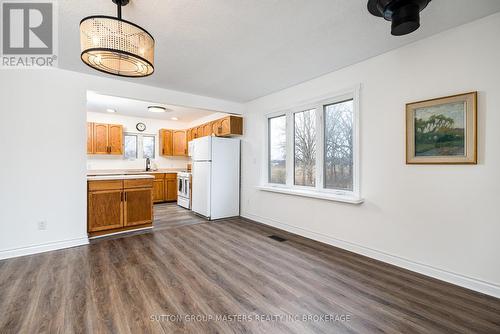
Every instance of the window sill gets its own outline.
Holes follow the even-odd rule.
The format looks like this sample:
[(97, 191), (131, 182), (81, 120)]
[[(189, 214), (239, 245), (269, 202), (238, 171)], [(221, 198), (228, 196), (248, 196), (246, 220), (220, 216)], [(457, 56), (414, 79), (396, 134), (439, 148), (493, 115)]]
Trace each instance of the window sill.
[(258, 190), (279, 193), (283, 194), (299, 196), (312, 198), (331, 201), (334, 201), (358, 205), (363, 203), (365, 199), (355, 196), (338, 194), (307, 190), (297, 189), (293, 189), (277, 186), (264, 185), (262, 186), (257, 186)]

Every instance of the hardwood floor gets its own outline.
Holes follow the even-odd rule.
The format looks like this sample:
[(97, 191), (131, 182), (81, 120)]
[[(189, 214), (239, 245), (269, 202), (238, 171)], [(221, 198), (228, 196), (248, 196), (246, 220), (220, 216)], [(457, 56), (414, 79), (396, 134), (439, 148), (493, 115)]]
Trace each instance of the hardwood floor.
[[(239, 218), (207, 223), (173, 204), (157, 207), (155, 228), (152, 232), (96, 241), (87, 246), (0, 261), (0, 333), (500, 333), (500, 300), (470, 291), (364, 257)], [(185, 319), (177, 322), (175, 316), (206, 315), (206, 319)], [(219, 315), (242, 315), (239, 319), (229, 317), (218, 321), (207, 319)], [(302, 316), (330, 315), (330, 319), (311, 319), (303, 321)], [(268, 237), (273, 234), (283, 237), (288, 241), (279, 242)], [(267, 321), (258, 321), (257, 316), (267, 316)], [(337, 322), (331, 315), (345, 316)], [(272, 316), (290, 316), (280, 321)]]
[(195, 215), (191, 211), (178, 206), (174, 203), (163, 203), (161, 204), (155, 204), (154, 209), (154, 227), (156, 231), (158, 231), (190, 225), (208, 222), (204, 219)]

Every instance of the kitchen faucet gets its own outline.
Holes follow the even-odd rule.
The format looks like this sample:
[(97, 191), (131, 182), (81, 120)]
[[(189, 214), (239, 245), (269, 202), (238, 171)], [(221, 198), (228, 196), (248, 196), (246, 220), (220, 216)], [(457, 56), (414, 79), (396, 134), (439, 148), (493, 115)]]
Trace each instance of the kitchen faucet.
[(146, 171), (150, 171), (151, 169), (151, 163), (150, 158), (146, 158)]

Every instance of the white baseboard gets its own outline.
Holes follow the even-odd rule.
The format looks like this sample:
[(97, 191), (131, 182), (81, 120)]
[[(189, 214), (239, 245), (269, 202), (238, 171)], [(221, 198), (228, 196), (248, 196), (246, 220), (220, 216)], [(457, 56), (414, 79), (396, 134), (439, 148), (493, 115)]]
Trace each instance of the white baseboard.
[(324, 243), (375, 259), (384, 262), (428, 276), (453, 284), (472, 290), (498, 298), (500, 298), (500, 285), (476, 279), (413, 261), (394, 255), (342, 240), (323, 234), (283, 223), (273, 219), (263, 217), (249, 213), (242, 213), (241, 216), (248, 219), (267, 225), (281, 229), (298, 235)]
[(8, 250), (0, 251), (0, 260), (5, 259), (23, 256), (29, 255), (51, 251), (79, 246), (88, 244), (89, 241), (87, 237), (81, 238), (66, 240), (38, 245), (31, 246), (13, 249)]
[(131, 232), (135, 232), (145, 230), (149, 230), (153, 229), (153, 226), (149, 226), (151, 227), (138, 228), (138, 229), (122, 231), (118, 232), (110, 233), (102, 235), (95, 236), (93, 237), (89, 237), (89, 240), (97, 239), (99, 238), (103, 238), (116, 235), (123, 234), (130, 234)]

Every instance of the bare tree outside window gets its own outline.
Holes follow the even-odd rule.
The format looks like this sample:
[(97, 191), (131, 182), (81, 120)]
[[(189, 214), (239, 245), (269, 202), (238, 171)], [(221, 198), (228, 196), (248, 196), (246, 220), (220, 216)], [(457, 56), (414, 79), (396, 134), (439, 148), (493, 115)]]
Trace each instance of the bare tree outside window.
[(143, 158), (147, 158), (154, 159), (155, 157), (155, 136), (149, 136), (145, 135), (142, 137), (143, 157)]
[(315, 187), (316, 146), (316, 109), (307, 110), (305, 111), (294, 113), (294, 185), (308, 186)]
[(325, 137), (324, 168), (324, 188), (353, 191), (353, 122), (354, 104), (352, 99), (347, 101), (341, 102), (324, 106)]
[(138, 144), (137, 135), (131, 134), (125, 134), (124, 137), (124, 146), (125, 150), (124, 155), (124, 159), (133, 160), (133, 159), (137, 159)]
[(269, 183), (286, 184), (286, 116), (284, 115), (279, 117), (269, 118), (268, 122), (269, 136)]

